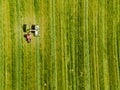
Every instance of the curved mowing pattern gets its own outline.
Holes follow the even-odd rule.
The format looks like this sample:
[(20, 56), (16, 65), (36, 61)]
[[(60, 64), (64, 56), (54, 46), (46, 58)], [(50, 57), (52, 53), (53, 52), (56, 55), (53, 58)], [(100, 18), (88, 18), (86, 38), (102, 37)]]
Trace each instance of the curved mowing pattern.
[[(1, 29), (0, 38), (0, 90), (120, 90), (120, 0), (0, 0), (0, 25)], [(32, 40), (29, 44), (25, 41), (23, 29), (23, 24), (36, 24), (40, 25), (40, 37), (33, 37), (32, 35)]]

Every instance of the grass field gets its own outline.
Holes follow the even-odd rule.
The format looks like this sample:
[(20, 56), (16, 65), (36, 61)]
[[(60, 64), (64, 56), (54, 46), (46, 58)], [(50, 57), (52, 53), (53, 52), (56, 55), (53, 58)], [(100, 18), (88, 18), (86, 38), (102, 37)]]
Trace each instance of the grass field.
[[(120, 0), (0, 0), (0, 46), (0, 90), (120, 90)], [(32, 37), (31, 43), (27, 43), (24, 37), (23, 26), (25, 24), (38, 24), (40, 27), (40, 37)]]

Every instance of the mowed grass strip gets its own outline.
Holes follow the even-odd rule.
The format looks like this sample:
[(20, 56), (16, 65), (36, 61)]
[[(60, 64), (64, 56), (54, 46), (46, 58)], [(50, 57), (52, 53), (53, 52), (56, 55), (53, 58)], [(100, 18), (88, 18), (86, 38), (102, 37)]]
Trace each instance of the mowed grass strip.
[(56, 53), (56, 41), (55, 43), (56, 39), (56, 35), (55, 24), (55, 18), (56, 20), (55, 15), (55, 0), (51, 0), (50, 5), (51, 3), (50, 13), (51, 11), (51, 19), (50, 17), (51, 21), (51, 55), (52, 69), (52, 88), (53, 90), (57, 90), (57, 66)]
[[(60, 27), (61, 33), (60, 37), (61, 35), (61, 55), (62, 63), (61, 67), (62, 75), (62, 89), (65, 90), (66, 90), (66, 85), (65, 87), (66, 82), (65, 77), (66, 76), (65, 71), (65, 51), (64, 53), (65, 47), (64, 48), (65, 44), (65, 34), (64, 33), (65, 29), (64, 24), (65, 26), (64, 22), (64, 18), (63, 18), (65, 15), (64, 9), (65, 7), (64, 5), (63, 7), (64, 1), (62, 0), (58, 3), (60, 3), (60, 25), (61, 29)], [(58, 86), (58, 88), (59, 88), (59, 87)]]
[[(119, 19), (120, 15), (119, 10), (120, 4), (119, 0), (74, 0), (72, 1), (68, 0), (64, 1), (64, 0), (59, 1), (53, 0), (18, 0), (12, 1), (7, 0), (3, 1), (0, 1), (1, 8), (0, 19), (1, 23), (0, 24), (1, 30), (0, 37), (1, 35), (0, 42), (0, 48), (1, 46), (0, 55), (0, 90), (13, 90), (11, 89), (19, 90), (26, 90), (30, 89), (35, 90), (62, 90), (60, 89), (67, 90), (92, 90), (90, 89), (97, 90), (119, 90), (120, 88), (119, 84), (120, 84), (119, 78), (120, 74), (120, 70), (119, 69), (120, 65), (119, 56), (120, 51), (119, 44), (120, 46), (119, 39)], [(28, 44), (25, 40), (23, 35), (25, 34), (22, 29), (23, 24), (36, 24), (40, 25), (40, 38), (32, 37), (32, 41)]]
[[(92, 42), (93, 40), (93, 45), (89, 45), (91, 46), (88, 48), (93, 48), (93, 52), (92, 50), (93, 54), (93, 68), (92, 66), (93, 70), (93, 74), (90, 75), (92, 76), (93, 75), (94, 78), (93, 79), (94, 83), (93, 81), (93, 89), (98, 89), (99, 90), (100, 89), (99, 84), (99, 67), (98, 60), (99, 62), (98, 53), (98, 44), (99, 40), (98, 42), (99, 38), (98, 35), (99, 37), (98, 32), (99, 31), (98, 26), (99, 23), (98, 20), (99, 22), (98, 18), (99, 20), (98, 15), (98, 0), (96, 0), (96, 2), (95, 0), (93, 4), (92, 2), (92, 11), (94, 11), (93, 16), (92, 14), (93, 18), (92, 21), (93, 29), (92, 27), (93, 33), (94, 34), (90, 36), (93, 38)], [(88, 26), (90, 25), (92, 24), (88, 24)]]
[(35, 67), (36, 71), (35, 73), (36, 83), (35, 81), (36, 89), (39, 90), (40, 90), (41, 86), (41, 79), (40, 81), (41, 74), (40, 69), (41, 71), (41, 65), (40, 67), (41, 63), (41, 56), (42, 58), (41, 51), (40, 38), (41, 36), (41, 26), (40, 22), (41, 16), (40, 18), (41, 14), (40, 11), (41, 13), (41, 8), (40, 7), (42, 6), (40, 0), (36, 0), (32, 2), (34, 4), (33, 9), (34, 9), (34, 13), (32, 14), (35, 14), (36, 22), (35, 20), (36, 24), (38, 24), (40, 27), (40, 34), (39, 32), (40, 36), (40, 37), (38, 37), (35, 39), (36, 41), (35, 40), (36, 44), (36, 63)]
[(84, 3), (84, 17), (83, 15), (84, 19), (84, 73), (85, 87), (84, 85), (85, 89), (86, 90), (90, 90), (91, 86), (90, 85), (90, 67), (89, 54), (89, 47), (90, 49), (89, 42), (88, 34), (89, 36), (88, 31), (88, 0), (85, 0)]
[(113, 35), (114, 51), (113, 55), (114, 53), (115, 56), (114, 57), (115, 61), (114, 59), (115, 74), (116, 77), (115, 80), (116, 83), (115, 84), (116, 89), (120, 89), (119, 86), (120, 79), (119, 76), (120, 78), (119, 73), (119, 61), (118, 52), (118, 48), (117, 39), (118, 41), (117, 36), (118, 30), (118, 26), (119, 20), (118, 22), (119, 16), (119, 7), (118, 9), (119, 5), (120, 2), (118, 0), (114, 0), (116, 1), (113, 1), (113, 12), (114, 12), (116, 13), (112, 16), (114, 17), (113, 20), (113, 29), (115, 29), (115, 31)]
[(65, 2), (64, 3), (64, 9), (63, 7), (64, 16), (63, 21), (64, 19), (63, 26), (64, 24), (63, 28), (64, 27), (63, 31), (64, 29), (64, 56), (65, 54), (64, 58), (65, 57), (64, 61), (66, 62), (64, 62), (65, 68), (64, 69), (65, 73), (64, 71), (65, 75), (64, 77), (66, 78), (64, 78), (65, 80), (65, 89), (68, 90), (69, 89), (68, 82), (68, 71), (69, 73), (68, 67), (69, 57), (67, 48), (69, 47), (67, 47), (68, 43), (67, 35), (68, 27), (67, 29), (68, 21), (67, 23), (68, 17), (68, 13), (67, 15), (68, 11), (68, 0)]
[(0, 20), (1, 24), (0, 22), (1, 31), (0, 36), (1, 36), (0, 41), (0, 89), (2, 90), (3, 88), (3, 73), (4, 69), (3, 71), (4, 64), (3, 60), (4, 62), (3, 57), (3, 48), (2, 50), (3, 44), (3, 32), (2, 27), (3, 29), (2, 24), (3, 20), (2, 22), (3, 11), (2, 6), (2, 1), (0, 1), (0, 13), (1, 11), (0, 16)]
[(60, 7), (61, 1), (56, 1), (55, 4), (55, 23), (56, 37), (56, 42), (55, 40), (56, 46), (56, 54), (57, 68), (57, 90), (59, 90), (63, 89), (62, 82), (62, 67), (61, 69), (62, 63), (62, 57), (61, 59), (62, 54), (61, 41), (61, 20), (60, 22), (61, 19), (60, 14), (61, 16), (60, 11), (61, 13), (61, 8)]
[(9, 2), (8, 1), (4, 1), (4, 4), (6, 8), (5, 7), (4, 11), (3, 15), (4, 13), (3, 21), (4, 21), (3, 25), (4, 37), (4, 47), (5, 45), (4, 50), (4, 54), (5, 60), (4, 58), (5, 62), (5, 73), (4, 71), (5, 78), (5, 82), (4, 85), (5, 83), (4, 88), (6, 90), (12, 90), (12, 81), (11, 83), (12, 79), (12, 55), (11, 50), (12, 52), (11, 46), (12, 48), (11, 43), (12, 43), (11, 40), (12, 42), (11, 38), (10, 23), (10, 17), (9, 10), (10, 12), (9, 6)]
[(110, 79), (109, 77), (110, 82), (109, 80), (110, 88), (113, 89), (117, 90), (119, 88), (115, 87), (117, 86), (116, 82), (117, 83), (116, 81), (118, 76), (115, 74), (117, 74), (116, 69), (117, 68), (116, 65), (117, 61), (116, 63), (117, 57), (115, 52), (116, 52), (115, 48), (116, 46), (114, 40), (116, 39), (115, 34), (116, 36), (115, 32), (116, 34), (116, 30), (113, 29), (115, 28), (113, 23), (116, 23), (112, 21), (115, 19), (113, 14), (112, 14), (114, 11), (113, 5), (113, 1), (112, 0), (109, 2), (107, 2), (107, 13), (108, 17), (107, 18), (107, 22), (109, 22), (107, 25), (108, 28), (107, 29), (108, 32), (107, 32), (109, 36), (107, 36), (108, 39), (107, 40), (108, 52), (109, 50), (108, 54), (109, 64), (108, 62), (109, 68), (109, 75)]
[(105, 6), (104, 8), (105, 4), (105, 0), (99, 0), (98, 3), (99, 4), (98, 7), (98, 12), (99, 10), (98, 17), (99, 17), (98, 20), (98, 36), (97, 34), (98, 40), (98, 45), (97, 45), (99, 53), (98, 51), (98, 58), (99, 62), (98, 60), (99, 66), (99, 87), (100, 85), (99, 89), (104, 90), (105, 90), (105, 86), (107, 87), (107, 85), (105, 85), (104, 87), (105, 82), (104, 84), (104, 67), (103, 69), (104, 65), (103, 67), (104, 63), (103, 65), (104, 61), (104, 52), (105, 54), (104, 45), (104, 32), (103, 34), (104, 30), (105, 26), (104, 28), (105, 24), (104, 26), (104, 18), (102, 17), (105, 17)]
[(19, 36), (17, 34), (17, 19), (16, 15), (17, 17), (16, 8), (16, 1), (13, 1), (9, 2), (10, 13), (9, 11), (10, 15), (10, 25), (11, 37), (12, 43), (11, 44), (12, 48), (11, 46), (12, 51), (11, 49), (12, 59), (11, 58), (12, 62), (12, 89), (17, 90), (18, 88), (18, 83), (19, 85), (18, 80), (18, 66), (17, 68), (18, 63), (17, 60), (18, 62), (17, 54), (16, 53), (18, 49), (17, 44), (18, 46), (17, 42), (19, 42), (16, 40), (19, 40), (15, 37)]
[[(31, 47), (26, 47), (28, 46), (27, 45), (29, 46), (30, 45), (26, 43), (28, 42), (26, 42), (24, 36), (23, 38), (21, 37), (25, 34), (23, 32), (20, 37), (21, 41), (22, 40), (21, 44), (22, 42), (22, 49), (21, 47), (22, 51), (22, 55), (21, 66), (21, 74), (22, 72), (21, 78), (22, 76), (21, 81), (21, 89), (24, 90), (28, 89), (28, 53), (30, 49), (26, 49)], [(24, 24), (28, 24), (26, 25), (30, 24), (26, 21), (29, 20), (25, 17), (29, 17), (25, 15), (28, 13), (27, 7), (28, 9), (27, 4), (29, 4), (28, 0), (27, 1), (21, 0), (20, 9), (21, 10), (19, 14), (22, 13), (21, 16), (22, 18), (18, 20), (22, 20), (21, 21), (19, 24), (23, 25)]]

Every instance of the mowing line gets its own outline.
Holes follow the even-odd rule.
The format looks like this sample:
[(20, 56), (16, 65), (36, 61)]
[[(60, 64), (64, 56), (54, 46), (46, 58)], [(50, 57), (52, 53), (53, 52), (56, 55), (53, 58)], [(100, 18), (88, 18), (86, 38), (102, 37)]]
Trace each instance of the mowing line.
[(108, 68), (108, 63), (107, 50), (107, 21), (106, 23), (107, 19), (106, 20), (107, 16), (107, 8), (106, 4), (107, 6), (107, 2), (108, 1), (104, 0), (103, 4), (104, 2), (104, 6), (105, 5), (103, 10), (104, 14), (103, 23), (103, 46), (104, 50), (103, 55), (103, 69), (104, 77), (103, 75), (104, 79), (104, 88), (105, 90), (109, 90), (110, 89), (109, 86), (109, 75), (108, 71), (109, 73)]
[(91, 86), (90, 88), (90, 72), (89, 59), (89, 45), (88, 32), (88, 0), (85, 0), (84, 3), (84, 70), (85, 74), (84, 78), (85, 84), (85, 90), (90, 90)]
[[(64, 35), (63, 31), (64, 29), (63, 25), (63, 21), (62, 17), (60, 17), (61, 19), (60, 18), (61, 26), (61, 41), (62, 55), (62, 82), (63, 90), (65, 90), (65, 69), (64, 71), (65, 66), (63, 65), (65, 65), (64, 58), (65, 60), (64, 55)], [(61, 16), (64, 15), (62, 6), (64, 2), (62, 1), (64, 0), (59, 0), (61, 1), (60, 4), (60, 9), (61, 13), (60, 11), (60, 16)], [(63, 5), (63, 7), (64, 7), (64, 6)]]
[[(44, 28), (45, 30), (44, 25), (44, 16), (43, 18), (44, 14), (43, 12), (44, 10), (44, 3), (43, 2), (44, 0), (41, 1), (41, 5), (42, 15), (41, 14), (42, 18), (41, 22), (42, 22), (41, 26), (41, 30), (43, 30), (41, 37), (42, 38), (41, 41), (42, 42), (41, 45), (42, 50), (42, 54), (41, 67), (41, 71), (42, 69), (41, 74), (41, 81), (40, 85), (43, 85), (44, 83), (44, 62), (45, 64), (44, 59), (45, 53), (44, 55), (45, 50), (44, 52), (44, 45), (45, 47), (44, 42), (45, 42), (44, 39)], [(44, 90), (44, 86), (41, 86), (41, 89)]]
[(17, 61), (18, 60), (17, 62), (19, 63), (17, 63), (18, 67), (18, 90), (21, 90), (21, 67), (20, 69), (21, 65), (21, 48), (22, 50), (21, 45), (21, 34), (22, 36), (21, 31), (22, 30), (20, 26), (21, 26), (20, 15), (20, 5), (19, 7), (20, 3), (19, 5), (20, 2), (17, 0), (16, 1), (16, 13), (17, 11), (16, 15), (17, 14), (16, 18), (17, 16), (17, 20), (18, 24), (17, 22), (18, 32), (18, 51), (17, 49), (18, 53), (17, 51), (18, 55), (17, 53), (18, 57)]
[(57, 68), (56, 64), (57, 66), (56, 55), (56, 41), (55, 43), (56, 37), (55, 24), (55, 0), (51, 0), (52, 2), (52, 9), (51, 7), (52, 11), (51, 9), (52, 13), (52, 19), (51, 17), (52, 21), (52, 23), (51, 27), (52, 25), (51, 30), (51, 53), (52, 67), (52, 78), (53, 82), (52, 80), (53, 84), (52, 90), (57, 90)]
[(103, 35), (104, 31), (103, 32), (104, 27), (104, 20), (103, 22), (104, 18), (104, 15), (105, 17), (104, 12), (104, 7), (105, 3), (104, 5), (105, 0), (103, 1), (104, 0), (100, 0), (98, 1), (99, 5), (98, 3), (99, 15), (98, 13), (99, 17), (98, 21), (99, 19), (98, 23), (99, 21), (98, 28), (98, 33), (99, 37), (98, 35), (99, 39), (98, 44), (99, 53), (98, 51), (99, 64), (100, 68), (99, 66), (99, 74), (100, 78), (99, 76), (100, 84), (100, 89), (103, 90), (104, 88), (104, 74), (103, 65), (104, 55), (103, 57), (104, 53), (103, 55), (104, 51), (104, 44), (103, 40), (104, 36), (103, 37), (104, 33)]
[[(119, 85), (118, 90), (120, 90), (120, 48), (119, 47), (120, 47), (120, 42), (119, 41), (117, 41), (119, 43), (117, 44), (118, 48), (117, 49), (118, 49), (118, 67), (119, 67), (119, 71), (118, 72), (119, 73), (119, 78), (118, 77), (119, 81), (118, 81), (118, 85)], [(117, 3), (118, 3), (118, 27), (117, 27), (118, 31), (120, 30), (120, 3), (119, 0), (118, 1)], [(119, 36), (117, 36), (119, 38)], [(119, 35), (119, 34), (116, 34)], [(118, 32), (117, 32), (118, 33)], [(119, 40), (119, 39), (118, 39)]]
[[(11, 75), (12, 77), (11, 70), (11, 65), (12, 67), (11, 58), (11, 53), (10, 55), (11, 49), (11, 40), (9, 39), (10, 37), (10, 33), (11, 35), (10, 30), (10, 18), (9, 20), (10, 16), (9, 12), (10, 8), (9, 10), (9, 4), (7, 0), (5, 3), (5, 5), (6, 7), (4, 11), (5, 11), (5, 15), (6, 14), (4, 18), (5, 18), (4, 23), (4, 34), (7, 35), (3, 38), (5, 38), (4, 42), (5, 46), (4, 51), (5, 49), (5, 55), (4, 53), (5, 61), (5, 80), (6, 78), (5, 83), (5, 89), (7, 89), (11, 90), (12, 88), (11, 89), (12, 85), (10, 81), (12, 80)], [(7, 33), (6, 31), (7, 29)]]
[[(98, 57), (98, 37), (99, 39), (98, 35), (99, 37), (98, 32), (98, 23), (99, 25), (98, 18), (99, 20), (98, 11), (99, 13), (98, 8), (98, 0), (97, 1), (95, 0), (95, 5), (94, 3), (95, 7), (94, 6), (95, 10), (95, 14), (92, 14), (96, 16), (93, 16), (93, 18), (94, 22), (93, 20), (94, 24), (93, 26), (96, 28), (94, 28), (95, 32), (95, 58), (94, 62), (95, 70), (94, 75), (95, 73), (94, 81), (95, 79), (95, 90), (100, 90), (99, 81), (99, 70)], [(93, 8), (93, 10), (94, 10), (94, 9)], [(95, 18), (94, 19), (94, 17), (95, 17)]]
[(64, 40), (65, 44), (64, 46), (65, 50), (64, 52), (65, 58), (65, 65), (64, 63), (65, 67), (65, 90), (68, 90), (68, 71), (67, 67), (68, 57), (67, 52), (68, 54), (67, 47), (67, 40), (68, 42), (67, 37), (67, 30), (66, 32), (67, 27), (66, 22), (67, 24), (67, 16), (66, 18), (67, 14), (67, 11), (66, 11), (65, 10), (68, 10), (67, 9), (67, 5), (66, 2), (64, 2), (65, 4), (64, 11), (65, 11), (65, 12), (64, 13), (65, 17), (64, 18), (65, 22), (64, 25), (65, 29), (64, 34), (64, 38), (65, 42)]
[[(39, 74), (41, 73), (39, 71), (40, 70), (40, 64), (39, 64), (40, 63), (39, 60), (40, 60), (40, 56), (39, 56), (40, 51), (39, 51), (40, 45), (39, 44), (40, 42), (39, 42), (39, 38), (34, 39), (37, 40), (35, 42), (36, 43), (36, 74), (35, 74), (36, 75), (36, 88), (37, 88), (37, 90), (40, 90), (41, 88), (40, 82), (41, 80), (40, 80), (40, 75)], [(40, 7), (39, 4), (36, 4), (36, 3), (40, 3), (40, 1), (38, 0), (38, 2), (35, 2), (35, 0), (34, 0), (34, 11), (36, 16), (36, 21), (37, 21), (37, 23), (40, 23), (39, 16), (40, 15), (40, 12), (39, 11), (40, 11)], [(36, 5), (37, 5), (37, 6)], [(39, 8), (39, 9), (38, 8)], [(39, 10), (39, 11), (38, 10)]]
[(2, 28), (3, 28), (2, 25), (2, 15), (3, 17), (2, 13), (3, 15), (2, 10), (2, 0), (0, 0), (0, 23), (1, 21), (0, 25), (1, 29), (0, 37), (1, 35), (0, 40), (0, 89), (3, 90), (2, 85), (3, 80), (2, 79), (2, 70), (3, 72), (2, 68), (3, 64), (3, 60), (2, 56), (3, 54), (1, 53), (3, 53), (2, 49), (3, 48), (2, 45), (3, 36), (2, 38), (3, 34), (2, 31), (3, 33)]
[[(109, 68), (109, 81), (110, 89), (115, 89), (115, 79), (114, 72), (115, 74), (114, 70), (115, 66), (114, 68), (114, 57), (116, 55), (113, 54), (114, 50), (113, 39), (113, 32), (114, 34), (113, 27), (113, 13), (112, 15), (113, 11), (113, 0), (109, 1), (111, 2), (107, 2), (107, 23), (108, 21), (107, 26), (107, 34), (108, 32), (107, 38), (107, 42), (108, 52), (107, 53), (109, 61), (108, 63), (109, 67), (108, 70)], [(113, 67), (111, 67), (112, 65)]]
[(113, 9), (115, 13), (114, 12), (113, 24), (113, 28), (115, 32), (113, 34), (113, 39), (114, 49), (113, 47), (114, 51), (113, 53), (115, 56), (114, 57), (115, 59), (114, 64), (115, 66), (113, 67), (117, 67), (115, 69), (116, 73), (115, 71), (115, 78), (116, 76), (115, 80), (115, 84), (116, 90), (119, 90), (119, 65), (118, 67), (119, 63), (118, 60), (119, 60), (118, 56), (117, 52), (118, 54), (117, 49), (120, 49), (118, 48), (117, 47), (117, 27), (118, 21), (117, 21), (119, 13), (118, 15), (118, 11), (119, 11), (117, 4), (119, 5), (119, 1), (113, 0)]
[[(82, 5), (78, 5), (76, 9), (77, 9), (77, 11), (76, 14), (78, 17), (77, 18), (76, 26), (77, 28), (76, 28), (76, 32), (75, 33), (76, 33), (76, 41), (75, 42), (76, 42), (76, 89), (78, 90), (78, 89), (80, 89), (80, 82), (81, 81), (79, 77), (79, 70), (80, 70), (79, 65), (81, 66), (79, 63), (80, 61), (79, 61), (79, 55), (80, 55), (80, 52), (83, 51), (80, 48), (81, 47), (81, 43), (79, 41), (80, 41), (79, 35), (80, 35), (80, 29), (82, 30), (82, 28), (79, 28), (83, 26), (80, 24), (80, 18), (81, 16), (80, 16), (81, 14), (80, 14), (80, 11), (82, 14), (83, 12), (81, 12), (81, 9), (83, 9), (83, 6), (82, 5), (83, 5), (83, 0), (81, 1), (80, 0), (77, 0), (77, 3), (82, 3)], [(81, 22), (82, 22), (82, 21)], [(80, 51), (81, 50), (81, 51)], [(81, 58), (81, 57), (80, 57)], [(81, 59), (82, 60), (82, 59)], [(84, 64), (84, 63), (83, 64)], [(83, 82), (82, 82), (83, 83)]]
[(10, 39), (12, 40), (11, 47), (12, 45), (11, 52), (12, 56), (11, 54), (12, 60), (12, 82), (11, 80), (12, 84), (12, 89), (17, 89), (15, 88), (19, 86), (16, 86), (19, 84), (14, 81), (17, 81), (17, 77), (16, 74), (17, 76), (16, 71), (17, 73), (16, 62), (15, 52), (16, 44), (14, 39), (15, 37), (15, 30), (14, 32), (15, 28), (16, 19), (15, 15), (16, 17), (15, 11), (16, 13), (16, 9), (15, 6), (16, 8), (15, 4), (17, 4), (13, 1), (10, 2), (9, 0), (9, 5), (10, 13), (9, 11), (10, 15), (10, 31), (12, 35), (10, 36), (11, 38)]
[(67, 9), (67, 17), (68, 15), (67, 20), (67, 29), (66, 30), (67, 34), (66, 32), (67, 37), (66, 35), (67, 39), (67, 56), (68, 54), (67, 58), (68, 56), (67, 60), (68, 59), (66, 64), (67, 66), (67, 70), (68, 74), (67, 72), (68, 80), (67, 78), (68, 82), (68, 90), (71, 90), (72, 89), (71, 85), (72, 87), (72, 81), (71, 83), (72, 80), (71, 75), (72, 77), (71, 69), (71, 65), (72, 67), (71, 62), (72, 62), (71, 55), (71, 42), (70, 44), (71, 40), (70, 36), (71, 30), (70, 31), (71, 27), (70, 25), (71, 23), (70, 19), (71, 13), (71, 6), (70, 8), (71, 4), (70, 6), (71, 2), (70, 4), (69, 0), (67, 0), (67, 6), (66, 4), (67, 8), (66, 11)]
[[(3, 60), (3, 68), (2, 66), (3, 71), (2, 74), (3, 72), (2, 77), (3, 75), (2, 80), (2, 90), (6, 89), (5, 88), (5, 56), (4, 58), (5, 51), (4, 50), (5, 46), (4, 42), (5, 38), (4, 39), (5, 36), (3, 28), (4, 30), (4, 22), (2, 22), (2, 37), (3, 41), (2, 46), (3, 55), (2, 53), (3, 57), (2, 56)], [(5, 5), (3, 1), (1, 6), (3, 7), (2, 9), (3, 13), (2, 11), (2, 15), (3, 17), (5, 9)], [(2, 21), (4, 21), (4, 18), (2, 17)], [(4, 16), (4, 17), (5, 17), (6, 16)]]
[[(76, 90), (76, 84), (75, 73), (75, 20), (76, 14), (74, 13), (73, 18), (73, 22), (74, 20), (73, 24), (74, 26), (73, 26), (71, 34), (72, 33), (73, 33), (72, 44), (72, 53), (73, 51), (72, 55), (73, 65), (72, 63), (73, 67), (73, 71), (72, 74), (73, 72), (73, 77), (72, 84), (72, 86), (73, 84), (72, 89)], [(73, 7), (74, 5), (73, 10), (74, 11), (72, 12), (76, 12), (76, 8), (75, 4), (76, 4), (75, 0), (73, 2)], [(72, 37), (72, 34), (71, 35)], [(72, 78), (72, 77), (71, 76), (71, 78)]]
[[(74, 0), (74, 12), (75, 10), (74, 17), (74, 37), (73, 42), (74, 40), (73, 45), (73, 52), (74, 50), (73, 55), (73, 63), (74, 73), (73, 78), (74, 76), (74, 85), (73, 83), (74, 87), (74, 90), (77, 90), (77, 76), (78, 78), (77, 74), (77, 70), (76, 70), (78, 66), (76, 66), (76, 62), (77, 64), (76, 60), (78, 55), (76, 55), (76, 43), (77, 45), (76, 41), (77, 37), (76, 39), (77, 33), (76, 34), (77, 26), (76, 28), (77, 24), (76, 26), (77, 18), (76, 20), (77, 15), (78, 5), (78, 0)], [(77, 4), (77, 5), (76, 6), (76, 4)]]
[[(39, 90), (41, 89), (41, 84), (40, 84), (41, 82), (40, 81), (42, 81), (40, 80), (40, 75), (39, 74), (40, 74), (40, 64), (39, 63), (42, 63), (38, 61), (40, 60), (39, 52), (40, 53), (39, 48), (40, 48), (40, 42), (39, 42), (39, 38), (36, 38), (36, 72), (37, 74), (36, 75), (37, 84), (36, 85), (38, 85), (37, 88)], [(37, 23), (40, 23), (40, 20), (39, 17), (40, 17), (40, 5), (39, 4), (40, 4), (40, 0), (39, 0), (35, 3), (35, 1), (34, 1), (34, 5), (37, 5), (37, 6), (35, 6), (36, 21), (37, 20)], [(36, 3), (39, 3), (39, 4), (36, 4)], [(39, 11), (38, 10), (39, 10)]]

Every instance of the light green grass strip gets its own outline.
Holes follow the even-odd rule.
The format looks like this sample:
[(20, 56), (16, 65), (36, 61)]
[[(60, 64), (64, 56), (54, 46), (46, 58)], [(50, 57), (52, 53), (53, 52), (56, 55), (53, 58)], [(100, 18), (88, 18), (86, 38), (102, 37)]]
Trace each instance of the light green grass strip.
[(117, 49), (117, 30), (118, 32), (117, 28), (118, 24), (117, 26), (118, 22), (117, 18), (118, 19), (119, 19), (118, 16), (119, 15), (118, 12), (119, 8), (118, 10), (119, 1), (117, 0), (113, 0), (113, 9), (114, 13), (113, 18), (113, 31), (114, 29), (113, 37), (113, 41), (114, 49), (113, 47), (114, 51), (113, 53), (114, 55), (114, 63), (115, 71), (114, 69), (115, 73), (114, 76), (115, 74), (115, 90), (119, 90), (119, 65), (118, 58), (119, 60), (118, 56), (117, 52), (118, 54)]
[(61, 26), (61, 45), (62, 51), (61, 49), (62, 53), (62, 84), (63, 90), (66, 90), (65, 85), (66, 84), (65, 81), (65, 63), (64, 58), (65, 60), (64, 53), (65, 53), (64, 50), (64, 40), (65, 36), (64, 31), (64, 20), (62, 16), (62, 15), (66, 14), (62, 11), (64, 10), (64, 5), (63, 7), (64, 1), (62, 0), (60, 0), (60, 12), (61, 10), (60, 14)]
[(52, 11), (51, 9), (52, 13), (52, 17), (51, 15), (52, 19), (52, 23), (51, 30), (51, 53), (52, 67), (52, 81), (53, 83), (52, 90), (57, 90), (57, 68), (56, 64), (57, 66), (56, 55), (56, 41), (55, 43), (56, 38), (55, 25), (55, 0), (51, 0), (52, 4), (52, 9), (51, 7)]
[(84, 0), (84, 70), (85, 74), (84, 78), (85, 82), (85, 90), (90, 90), (90, 72), (89, 59), (89, 45), (88, 32), (88, 0)]
[[(71, 35), (72, 36), (70, 36), (72, 40), (71, 41), (72, 45), (71, 43), (72, 49), (71, 48), (72, 57), (72, 61), (73, 63), (72, 62), (73, 69), (72, 74), (73, 72), (72, 78), (71, 76), (72, 80), (72, 89), (76, 90), (76, 78), (75, 73), (76, 75), (75, 70), (75, 66), (76, 68), (75, 63), (75, 18), (76, 16), (74, 12), (76, 11), (76, 7), (75, 3), (76, 5), (76, 0), (73, 0), (73, 2), (71, 2), (73, 6), (72, 11), (72, 13), (73, 17), (72, 15), (73, 18), (71, 26), (72, 28)], [(73, 25), (74, 26), (72, 26), (72, 25)]]
[(18, 90), (21, 90), (21, 75), (22, 77), (21, 70), (21, 56), (22, 58), (21, 51), (22, 49), (21, 44), (22, 43), (21, 40), (22, 33), (21, 35), (22, 26), (21, 28), (22, 24), (21, 26), (20, 13), (20, 5), (23, 5), (17, 0), (16, 1), (16, 9), (17, 17), (16, 15), (17, 19), (17, 25), (18, 29), (17, 27), (18, 31), (18, 38), (17, 36), (18, 40), (18, 50), (17, 51), (18, 57), (17, 61), (18, 59), (17, 63), (18, 73), (17, 75), (18, 79)]
[(100, 37), (98, 37), (100, 33), (98, 33), (98, 24), (99, 24), (98, 20), (99, 16), (98, 18), (98, 11), (99, 13), (98, 8), (98, 0), (95, 0), (94, 2), (93, 9), (94, 13), (93, 14), (93, 28), (94, 32), (93, 30), (95, 37), (94, 35), (95, 41), (95, 46), (91, 46), (94, 48), (95, 48), (94, 57), (95, 57), (94, 62), (94, 66), (95, 66), (93, 70), (95, 71), (93, 71), (95, 76), (94, 77), (94, 81), (95, 85), (94, 83), (94, 89), (96, 90), (100, 90), (99, 85), (99, 68), (98, 59), (99, 61), (98, 55), (99, 51), (98, 50), (98, 45), (99, 41), (98, 43), (99, 38)]
[(100, 89), (103, 90), (104, 90), (104, 72), (103, 65), (104, 55), (103, 57), (104, 53), (104, 45), (103, 47), (104, 43), (103, 41), (104, 35), (103, 31), (104, 33), (104, 24), (105, 10), (105, 5), (104, 7), (105, 3), (105, 0), (99, 0), (98, 2), (99, 6), (98, 4), (99, 8), (98, 6), (99, 13), (99, 17), (97, 18), (99, 18), (98, 29), (99, 30), (98, 33), (99, 40), (98, 43), (99, 53), (98, 51), (99, 55), (98, 54), (99, 62), (99, 67), (100, 65), (99, 70), (100, 70), (99, 72), (100, 78), (99, 76), (100, 81), (99, 85), (100, 83)]
[(16, 1), (13, 0), (9, 1), (9, 5), (10, 13), (9, 11), (10, 17), (10, 27), (11, 37), (10, 35), (11, 39), (10, 37), (12, 43), (11, 44), (11, 54), (12, 60), (11, 58), (12, 64), (12, 69), (11, 67), (12, 71), (11, 74), (12, 72), (12, 82), (11, 80), (12, 84), (12, 88), (13, 90), (17, 90), (18, 85), (18, 81), (17, 83), (18, 80), (18, 78), (17, 75), (18, 71), (17, 68), (18, 70), (17, 65), (17, 60), (16, 55), (18, 55), (14, 53), (16, 53), (15, 50), (16, 49), (18, 49), (16, 45), (17, 44), (16, 41), (16, 37), (15, 39), (16, 34), (15, 33), (16, 29), (15, 28), (17, 23), (16, 20), (17, 17), (16, 12)]
[(0, 90), (2, 90), (2, 71), (3, 61), (2, 54), (3, 56), (2, 51), (2, 47), (3, 49), (2, 44), (2, 33), (3, 35), (2, 30), (2, 0), (0, 0), (0, 24), (1, 30), (0, 37), (1, 35), (0, 40)]
[(106, 0), (104, 0), (103, 3), (105, 6), (103, 8), (103, 12), (105, 16), (104, 15), (103, 22), (103, 28), (104, 26), (103, 31), (103, 46), (104, 50), (103, 55), (103, 69), (104, 77), (103, 75), (104, 79), (104, 88), (105, 90), (109, 90), (110, 89), (109, 86), (110, 88), (109, 83), (109, 75), (108, 71), (109, 73), (108, 68), (109, 68), (108, 65), (107, 52), (107, 24), (106, 20), (107, 22), (106, 16), (107, 18), (107, 10), (106, 6), (107, 4)]
[[(36, 78), (36, 89), (40, 90), (41, 86), (40, 82), (41, 84), (40, 76), (41, 78), (40, 74), (41, 76), (40, 71), (40, 62), (41, 64), (40, 60), (41, 62), (40, 57), (41, 56), (40, 53), (39, 49), (40, 51), (39, 47), (40, 49), (40, 44), (39, 39), (41, 38), (37, 37), (36, 37), (35, 41), (36, 45), (36, 66), (35, 64), (36, 72), (36, 76), (35, 74)], [(34, 3), (34, 12), (36, 16), (36, 24), (39, 24), (40, 22), (40, 9), (41, 11), (40, 4), (40, 0), (35, 0)], [(41, 28), (40, 29), (41, 31)]]

